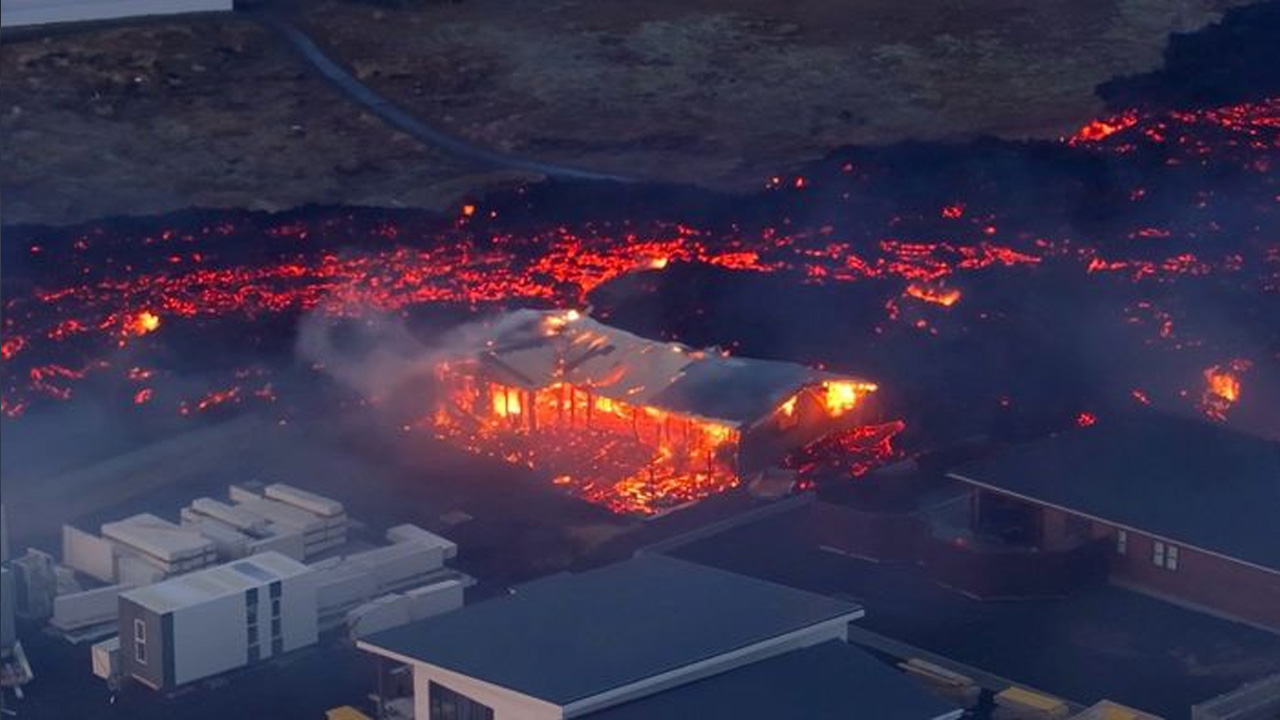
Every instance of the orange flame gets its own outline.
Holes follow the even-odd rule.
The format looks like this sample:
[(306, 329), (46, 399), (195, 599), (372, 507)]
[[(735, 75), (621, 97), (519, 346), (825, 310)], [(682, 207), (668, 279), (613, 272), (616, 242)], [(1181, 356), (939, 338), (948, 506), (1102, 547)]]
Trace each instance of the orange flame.
[(1205, 414), (1211, 418), (1221, 421), (1226, 419), (1226, 413), (1241, 398), (1242, 386), (1240, 376), (1252, 367), (1252, 362), (1242, 358), (1235, 358), (1224, 363), (1206, 368), (1203, 372), (1205, 386), (1201, 401), (1201, 408)]
[(127, 325), (127, 334), (139, 337), (153, 332), (159, 328), (161, 323), (161, 319), (157, 314), (144, 310), (131, 317)]
[(824, 392), (823, 401), (828, 414), (834, 417), (840, 416), (850, 411), (857, 405), (862, 394), (874, 392), (879, 388), (875, 384), (844, 381), (831, 381), (824, 384)]
[(951, 307), (961, 299), (962, 293), (959, 289), (913, 283), (906, 287), (906, 294), (913, 298), (946, 307)]

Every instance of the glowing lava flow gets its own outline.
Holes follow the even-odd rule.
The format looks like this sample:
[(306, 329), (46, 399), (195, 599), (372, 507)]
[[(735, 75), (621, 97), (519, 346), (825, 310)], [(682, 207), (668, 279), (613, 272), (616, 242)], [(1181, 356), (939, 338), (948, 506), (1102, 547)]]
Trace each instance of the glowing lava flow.
[[(1141, 180), (1116, 192), (1120, 204), (1138, 209), (1126, 227), (1081, 239), (1073, 214), (1003, 205), (1000, 191), (960, 198), (950, 185), (922, 204), (903, 200), (877, 216), (856, 202), (883, 178), (844, 161), (833, 172), (772, 181), (765, 195), (803, 198), (752, 222), (712, 221), (705, 227), (664, 220), (556, 223), (553, 217), (527, 221), (516, 230), (492, 221), (493, 209), (468, 201), (456, 218), (394, 221), (373, 213), (329, 210), (273, 218), (234, 212), (164, 228), (144, 223), (76, 229), (73, 237), (35, 230), (23, 245), (21, 282), (5, 282), (0, 345), (5, 381), (0, 411), (13, 418), (42, 400), (66, 400), (78, 385), (113, 371), (127, 388), (121, 403), (191, 414), (275, 397), (268, 379), (217, 378), (184, 399), (168, 397), (160, 384), (166, 369), (159, 360), (171, 338), (198, 335), (215, 322), (235, 323), (248, 336), (255, 325), (313, 310), (344, 317), (369, 310), (395, 314), (434, 304), (584, 306), (594, 291), (629, 274), (672, 273), (693, 264), (739, 273), (771, 274), (800, 284), (867, 283), (891, 316), (875, 330), (934, 336), (945, 319), (958, 335), (1001, 313), (987, 278), (1053, 270), (1103, 290), (1131, 281), (1153, 287), (1224, 277), (1257, 292), (1280, 293), (1280, 251), (1272, 234), (1276, 207), (1272, 164), (1280, 147), (1280, 97), (1216, 108), (1160, 113), (1128, 112), (1090, 123), (1054, 149), (1075, 163), (1121, 168), (1105, 177)], [(732, 486), (721, 473), (666, 472), (660, 452), (622, 474), (624, 482), (603, 483), (594, 475), (559, 473), (560, 483), (621, 509), (660, 506)], [(1208, 343), (1176, 308), (1128, 297), (1123, 310), (1161, 352), (1204, 352), (1191, 370), (1240, 352)], [(877, 432), (859, 429), (806, 449), (796, 467), (816, 467), (831, 459), (853, 475), (893, 456), (892, 439), (902, 427), (891, 423)], [(1218, 420), (1239, 404), (1247, 360), (1241, 358), (1206, 369), (1200, 406)], [(1232, 205), (1238, 200), (1195, 185), (1192, 169), (1210, 165), (1265, 193), (1265, 207)], [(1146, 378), (1125, 403), (1161, 402), (1159, 388)], [(830, 407), (853, 406), (859, 392), (831, 391)], [(810, 221), (807, 214), (834, 206), (841, 220)], [(508, 417), (522, 412), (521, 400), (502, 395)], [(1180, 194), (1161, 196), (1160, 181), (1171, 176)], [(1134, 154), (1144, 162), (1123, 165)]]

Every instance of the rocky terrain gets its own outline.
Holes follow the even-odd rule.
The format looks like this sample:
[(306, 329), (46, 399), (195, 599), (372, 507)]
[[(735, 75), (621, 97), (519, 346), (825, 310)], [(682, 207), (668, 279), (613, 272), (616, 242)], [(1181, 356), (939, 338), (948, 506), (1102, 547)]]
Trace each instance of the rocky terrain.
[(157, 213), (190, 206), (278, 209), (309, 203), (339, 203), (444, 208), (470, 188), (500, 179), (482, 175), (386, 127), (315, 76), (269, 33), (248, 20), (226, 19), (165, 22), (4, 43), (0, 57), (4, 86), (0, 98), (0, 216), (6, 224), (29, 222), (64, 224), (106, 215)]
[[(1169, 32), (1195, 29), (1216, 19), (1231, 0), (1083, 0), (1071, 3), (1001, 0), (980, 6), (949, 0), (907, 4), (878, 0), (713, 3), (669, 0), (646, 2), (555, 0), (535, 4), (477, 0), (449, 3), (378, 0), (325, 0), (298, 8), (301, 24), (360, 78), (426, 121), (474, 143), (543, 160), (655, 180), (689, 182), (729, 190), (759, 187), (769, 175), (843, 145), (984, 135), (1055, 137), (1101, 111), (1094, 87), (1109, 78), (1157, 67)], [(313, 202), (445, 208), (513, 175), (481, 172), (386, 127), (318, 78), (274, 35), (247, 18), (224, 15), (5, 38), (0, 48), (0, 216), (4, 223), (67, 223), (105, 215), (155, 213), (190, 206), (278, 209)]]

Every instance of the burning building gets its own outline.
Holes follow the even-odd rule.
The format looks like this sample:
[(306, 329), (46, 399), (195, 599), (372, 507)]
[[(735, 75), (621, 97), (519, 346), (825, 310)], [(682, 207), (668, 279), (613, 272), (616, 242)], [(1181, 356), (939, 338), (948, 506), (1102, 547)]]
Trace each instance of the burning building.
[(874, 383), (786, 362), (731, 357), (717, 350), (698, 350), (681, 344), (652, 341), (600, 323), (575, 311), (520, 310), (500, 317), (463, 351), (442, 360), (436, 369), (440, 392), (433, 423), (438, 435), (475, 451), (555, 473), (555, 483), (619, 512), (653, 513), (739, 485), (740, 479), (764, 471), (792, 450), (829, 434), (875, 421)]

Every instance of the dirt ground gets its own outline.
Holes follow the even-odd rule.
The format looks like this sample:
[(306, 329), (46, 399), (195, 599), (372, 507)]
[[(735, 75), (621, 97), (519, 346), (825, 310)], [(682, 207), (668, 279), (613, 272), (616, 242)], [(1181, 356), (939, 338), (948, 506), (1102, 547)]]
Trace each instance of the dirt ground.
[(324, 0), (308, 7), (309, 27), (368, 82), (421, 115), (481, 144), (617, 173), (725, 187), (754, 187), (780, 167), (819, 157), (835, 146), (915, 139), (957, 139), (981, 134), (1056, 137), (1102, 111), (1093, 87), (1115, 75), (1147, 71), (1159, 65), (1168, 32), (1191, 30), (1216, 19), (1229, 2), (1216, 0), (1078, 0), (1074, 2), (923, 0), (748, 0), (732, 3), (703, 0), (546, 0), (533, 4), (492, 0), (392, 7), (376, 0)]
[[(708, 0), (548, 0), (540, 2), (381, 0), (324, 0), (302, 6), (302, 24), (358, 76), (427, 121), (482, 146), (590, 169), (732, 190), (758, 187), (769, 175), (847, 144), (994, 135), (1055, 137), (1102, 110), (1092, 88), (1104, 79), (1158, 67), (1167, 34), (1212, 23), (1233, 0), (1080, 0), (1070, 3), (1004, 0), (975, 4), (952, 0), (791, 0), (745, 0), (732, 5)], [(7, 37), (0, 47), (0, 220), (62, 224), (110, 214), (148, 214), (190, 206), (280, 208), (313, 202), (442, 208), (509, 175), (482, 173), (384, 126), (312, 74), (276, 37), (246, 19), (224, 16), (90, 30), (31, 39)]]
[(66, 224), (106, 215), (158, 213), (190, 206), (280, 209), (307, 203), (340, 203), (443, 208), (467, 189), (493, 181), (385, 126), (314, 76), (274, 36), (251, 22), (228, 17), (141, 25), (4, 43), (0, 50), (0, 190), (2, 222)]

